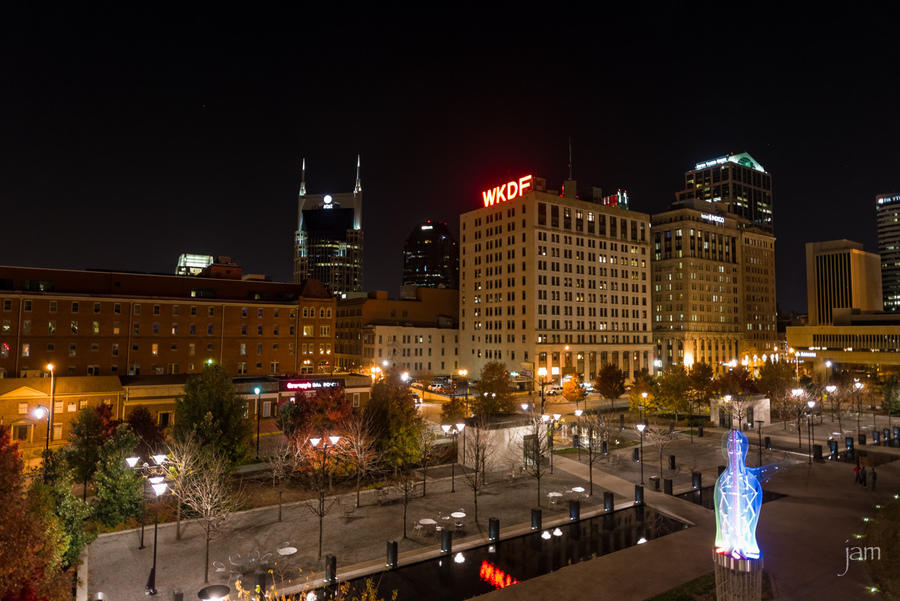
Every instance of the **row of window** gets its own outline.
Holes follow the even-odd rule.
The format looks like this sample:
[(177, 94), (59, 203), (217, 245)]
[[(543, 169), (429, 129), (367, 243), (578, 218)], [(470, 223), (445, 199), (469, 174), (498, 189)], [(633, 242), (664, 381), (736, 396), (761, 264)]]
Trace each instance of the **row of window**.
[[(332, 307), (302, 306), (302, 318), (315, 318), (318, 312), (318, 318), (332, 318)], [(82, 305), (91, 305), (87, 302), (72, 301), (70, 307), (70, 313), (79, 313)], [(58, 300), (47, 301), (49, 313), (54, 313), (58, 312)], [(31, 312), (33, 308), (33, 301), (29, 299), (24, 299), (23, 304), (23, 312)], [(181, 305), (166, 305), (170, 307), (171, 315), (178, 317), (181, 313)], [(13, 304), (12, 299), (3, 299), (2, 303), (3, 311), (11, 311)], [(98, 314), (102, 312), (102, 302), (92, 302), (93, 313)], [(136, 303), (132, 305), (134, 315), (142, 315), (142, 304)], [(122, 303), (113, 303), (113, 314), (121, 314), (122, 308)], [(152, 315), (161, 315), (161, 305), (156, 304), (152, 306)], [(215, 316), (216, 307), (210, 305), (207, 309), (207, 315), (211, 317)], [(190, 316), (198, 315), (198, 306), (191, 305), (189, 310)], [(241, 314), (243, 318), (247, 318), (250, 312), (247, 307), (241, 307)], [(257, 307), (256, 312), (257, 318), (263, 318), (265, 309)], [(272, 317), (278, 318), (280, 314), (280, 308), (272, 308)], [(290, 319), (296, 319), (296, 310), (290, 309)]]
[[(315, 337), (316, 326), (308, 324), (302, 326), (302, 336), (307, 337)], [(22, 335), (29, 335), (33, 334), (33, 327), (32, 320), (22, 320)], [(12, 324), (10, 320), (3, 320), (0, 324), (0, 334), (10, 334), (12, 330)], [(57, 334), (57, 320), (47, 320), (47, 334), (52, 336)], [(331, 325), (326, 325), (318, 325), (319, 337), (331, 337)], [(70, 320), (69, 325), (69, 331), (74, 335), (78, 335), (80, 331), (80, 325), (78, 320)], [(93, 320), (90, 327), (90, 334), (95, 335), (101, 335), (101, 323)], [(111, 335), (118, 336), (122, 333), (120, 322), (113, 322)], [(179, 335), (180, 323), (172, 323), (169, 331), (171, 335), (175, 336)], [(197, 325), (191, 322), (188, 326), (188, 335), (197, 335)], [(133, 336), (141, 336), (141, 324), (136, 322), (133, 326)], [(152, 335), (160, 335), (160, 324), (155, 321), (152, 325)], [(280, 336), (280, 326), (276, 324), (272, 328), (272, 336)], [(214, 335), (214, 324), (207, 324), (207, 335)], [(260, 336), (264, 335), (264, 328), (261, 324), (256, 327), (256, 334)], [(241, 325), (241, 335), (247, 336), (249, 330), (247, 325)], [(289, 325), (289, 336), (295, 336), (295, 326)]]

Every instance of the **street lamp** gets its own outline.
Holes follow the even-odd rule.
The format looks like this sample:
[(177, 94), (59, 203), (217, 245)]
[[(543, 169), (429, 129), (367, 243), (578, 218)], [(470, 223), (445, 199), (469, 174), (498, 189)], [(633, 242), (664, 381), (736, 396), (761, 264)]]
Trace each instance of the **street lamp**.
[(409, 373), (407, 372), (403, 372), (400, 377), (402, 382), (406, 383), (407, 382), (409, 381), (410, 377)]
[[(127, 457), (125, 460), (128, 467), (136, 470), (144, 481), (150, 481), (151, 485), (154, 483), (152, 479), (160, 477), (165, 474), (165, 469), (164, 464), (167, 458), (166, 455), (160, 454), (150, 456), (155, 465), (146, 462), (140, 463), (140, 457), (136, 456)], [(141, 499), (142, 503), (141, 512), (141, 531), (139, 549), (144, 549), (145, 503), (146, 483), (143, 483)], [(162, 482), (161, 480), (156, 482)]]
[(645, 391), (641, 393), (642, 401), (642, 403), (640, 407), (640, 417), (642, 424), (644, 421), (644, 413), (643, 413), (647, 398), (648, 398), (648, 392)]
[(576, 409), (574, 413), (576, 417), (576, 426), (578, 439), (577, 450), (577, 456), (580, 463), (580, 458), (581, 438), (582, 434), (580, 428), (580, 419), (583, 413), (582, 409)]
[[(153, 559), (153, 564), (148, 579), (146, 587), (147, 594), (152, 595), (157, 595), (156, 582), (157, 552), (158, 534), (158, 518), (159, 508), (157, 502), (156, 507), (154, 523), (154, 536)], [(164, 476), (154, 476), (149, 478), (151, 486), (157, 498), (164, 494), (167, 488)]]
[[(455, 424), (455, 427), (444, 423), (441, 427), (445, 435), (452, 435), (456, 441), (457, 449), (457, 462), (459, 459), (459, 435), (465, 427), (465, 423), (460, 422), (460, 423)], [(451, 465), (451, 493), (455, 493), (455, 468), (456, 460)]]
[(257, 424), (256, 447), (256, 460), (259, 461), (260, 437), (260, 429), (261, 407), (260, 400), (261, 388), (258, 386), (254, 388), (254, 392), (256, 396), (256, 418)]
[[(50, 373), (50, 405), (48, 413), (48, 419), (45, 448), (45, 453), (49, 451), (49, 445), (53, 423), (55, 404), (55, 366), (51, 363), (47, 363), (46, 368)], [(46, 462), (46, 458), (45, 456), (44, 462)]]
[(466, 416), (468, 416), (469, 408), (468, 402), (469, 392), (469, 381), (467, 377), (468, 375), (468, 369), (459, 369), (458, 372), (459, 376), (465, 379), (465, 400)]
[(542, 415), (543, 421), (547, 422), (548, 432), (548, 444), (550, 459), (550, 473), (554, 474), (553, 449), (553, 431), (559, 422), (562, 414), (556, 413), (551, 417), (548, 415)]
[(541, 367), (537, 369), (537, 374), (540, 379), (541, 405), (541, 414), (543, 414), (545, 407), (545, 398), (544, 389), (546, 382), (546, 377), (548, 373), (546, 367)]
[[(797, 404), (797, 411), (798, 443), (798, 447), (802, 449), (802, 429), (801, 425), (802, 405)], [(799, 404), (799, 397), (803, 396), (804, 390), (801, 388), (795, 388), (791, 390), (791, 395), (795, 398), (795, 402)]]
[(643, 455), (643, 434), (646, 427), (645, 423), (639, 423), (636, 427), (640, 434), (640, 448), (639, 457), (641, 480), (641, 485), (644, 485)]
[(807, 401), (807, 406), (809, 407), (808, 424), (809, 448), (809, 464), (813, 463), (812, 462), (812, 446), (814, 438), (814, 433), (813, 410), (816, 404), (815, 400), (811, 399)]
[(857, 400), (857, 436), (859, 436), (861, 429), (860, 423), (861, 409), (861, 391), (865, 385), (861, 382), (857, 381), (854, 384)]
[(320, 449), (322, 453), (321, 482), (319, 489), (319, 505), (318, 509), (319, 525), (319, 535), (318, 558), (321, 559), (322, 555), (323, 527), (323, 522), (325, 511), (326, 462), (327, 458), (327, 451), (337, 445), (341, 437), (337, 435), (329, 435), (323, 438), (310, 438), (309, 441), (314, 448)]

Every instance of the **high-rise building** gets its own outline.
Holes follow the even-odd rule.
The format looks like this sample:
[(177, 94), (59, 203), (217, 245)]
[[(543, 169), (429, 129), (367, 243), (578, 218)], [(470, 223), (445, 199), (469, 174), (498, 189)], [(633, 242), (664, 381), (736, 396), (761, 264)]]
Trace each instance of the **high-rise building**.
[(881, 277), (884, 311), (893, 312), (900, 312), (900, 194), (884, 194), (876, 196), (876, 209), (878, 240), (878, 248), (881, 264)]
[(774, 237), (737, 216), (721, 212), (699, 200), (679, 201), (668, 211), (652, 216), (653, 247), (653, 329), (659, 366), (683, 365), (688, 367), (697, 362), (706, 363), (719, 372), (742, 361), (746, 356), (761, 355), (771, 348), (775, 341), (777, 328), (775, 294)]
[(415, 227), (407, 239), (403, 252), (404, 263), (402, 286), (449, 288), (454, 289), (458, 288), (459, 255), (457, 242), (449, 230), (447, 223), (428, 220)]
[(857, 309), (861, 311), (882, 311), (882, 282), (880, 270), (881, 259), (877, 254), (865, 252), (862, 244), (844, 239), (831, 241), (806, 243), (806, 270), (808, 305), (808, 326), (832, 324), (833, 309)]
[(615, 364), (631, 378), (644, 367), (653, 373), (650, 307), (650, 215), (603, 204), (595, 192), (596, 201), (578, 199), (576, 182), (569, 177), (562, 192), (547, 190), (545, 180), (528, 175), (482, 192), (483, 206), (460, 215), (460, 367), (477, 376), (487, 362), (500, 361), (525, 381), (538, 377), (538, 370), (545, 368), (549, 377), (579, 375), (590, 382), (604, 364)]
[(684, 174), (684, 189), (676, 194), (677, 202), (699, 200), (709, 204), (709, 210), (719, 210), (739, 216), (746, 220), (752, 225), (770, 233), (774, 233), (772, 178), (758, 162), (746, 152), (721, 157), (697, 163), (693, 169)]
[(360, 163), (358, 156), (356, 171), (356, 181), (352, 192), (346, 193), (308, 195), (306, 191), (305, 158), (302, 164), (302, 172), (298, 203), (298, 225), (295, 237), (294, 262), (294, 282), (300, 282), (309, 279), (318, 279), (336, 296), (361, 290), (363, 262), (362, 189), (359, 171)]

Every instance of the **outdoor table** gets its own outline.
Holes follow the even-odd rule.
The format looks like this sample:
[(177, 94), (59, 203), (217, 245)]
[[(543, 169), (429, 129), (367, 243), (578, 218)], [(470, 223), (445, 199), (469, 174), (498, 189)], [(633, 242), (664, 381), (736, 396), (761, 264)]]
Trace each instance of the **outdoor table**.
[(437, 523), (434, 519), (428, 518), (423, 518), (419, 520), (419, 523), (423, 525), (436, 525)]
[(452, 512), (449, 516), (455, 519), (461, 519), (466, 517), (466, 513), (458, 511), (456, 512)]
[(575, 493), (584, 493), (585, 489), (582, 487), (579, 486), (571, 488), (573, 489), (570, 490)]
[(547, 495), (550, 500), (552, 504), (558, 503), (557, 502), (559, 498), (563, 497), (563, 494), (559, 492), (548, 492)]
[(289, 556), (297, 553), (298, 549), (293, 546), (286, 546), (277, 549), (278, 555), (283, 556)]

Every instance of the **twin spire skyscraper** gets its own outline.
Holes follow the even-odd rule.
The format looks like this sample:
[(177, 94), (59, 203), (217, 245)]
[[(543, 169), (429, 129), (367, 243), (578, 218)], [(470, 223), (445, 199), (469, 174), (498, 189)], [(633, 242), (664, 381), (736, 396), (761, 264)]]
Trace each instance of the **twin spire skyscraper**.
[(308, 194), (306, 186), (306, 163), (303, 157), (301, 165), (301, 180), (298, 197), (298, 214), (294, 250), (294, 281), (299, 283), (311, 279), (317, 279), (338, 297), (362, 290), (363, 251), (361, 162), (358, 154), (353, 192), (338, 193)]

